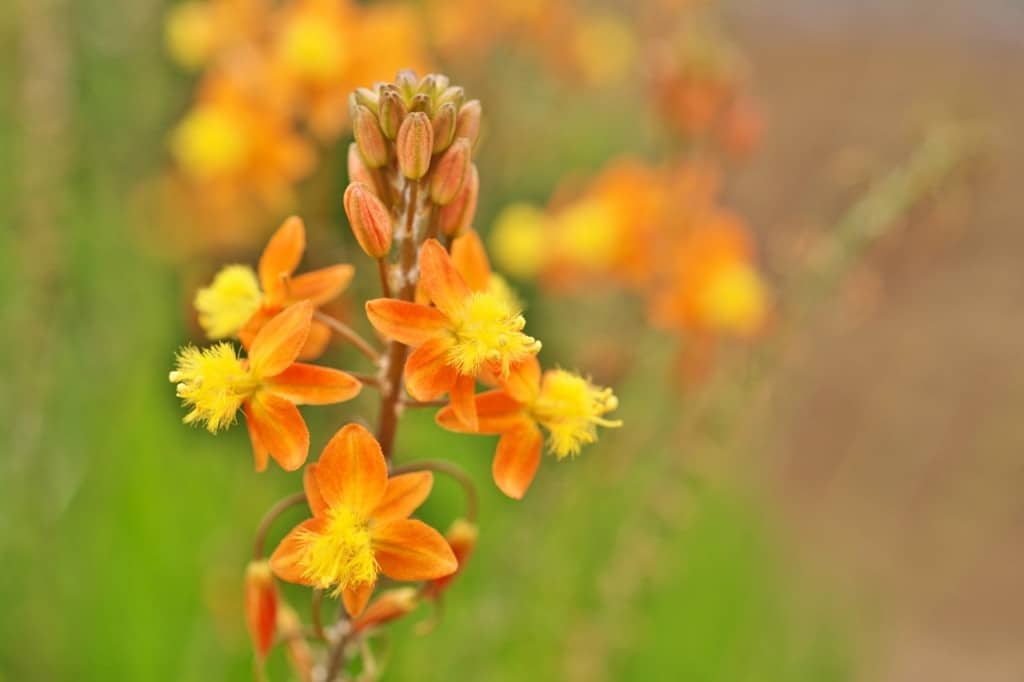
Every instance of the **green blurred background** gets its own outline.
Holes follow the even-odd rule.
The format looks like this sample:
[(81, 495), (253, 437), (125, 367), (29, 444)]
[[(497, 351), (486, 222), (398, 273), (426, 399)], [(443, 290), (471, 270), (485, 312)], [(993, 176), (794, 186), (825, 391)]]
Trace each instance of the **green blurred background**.
[[(393, 630), (384, 649), (387, 680), (601, 680), (784, 681), (1022, 679), (1021, 502), (1022, 301), (1018, 138), (997, 135), (995, 163), (980, 177), (951, 189), (871, 251), (834, 296), (779, 349), (738, 355), (706, 391), (682, 395), (662, 377), (671, 350), (627, 308), (539, 299), (530, 291), (531, 328), (546, 339), (545, 361), (570, 366), (592, 340), (635, 323), (630, 373), (616, 382), (626, 425), (571, 463), (546, 460), (537, 484), (522, 504), (503, 499), (488, 482), (491, 440), (441, 433), (424, 413), (402, 423), (397, 457), (448, 456), (473, 472), (483, 489), (480, 543), (435, 632), (421, 638), (410, 631), (425, 612)], [(296, 480), (278, 470), (254, 476), (242, 428), (216, 437), (185, 427), (166, 375), (176, 347), (188, 339), (188, 287), (216, 267), (215, 258), (182, 264), (163, 257), (139, 187), (166, 164), (165, 134), (188, 100), (190, 82), (167, 62), (160, 47), (164, 3), (148, 0), (17, 0), (0, 5), (0, 553), (0, 680), (242, 680), (251, 678), (251, 652), (241, 616), (241, 578), (256, 521), (272, 502), (295, 489)], [(729, 195), (760, 232), (769, 269), (783, 282), (790, 248), (831, 224), (872, 179), (906, 158), (927, 122), (954, 113), (989, 117), (1001, 132), (1024, 113), (1021, 10), (1013, 3), (818, 3), (787, 0), (770, 11), (758, 3), (726, 2), (726, 13), (753, 64), (769, 124), (763, 151), (729, 186)], [(509, 68), (500, 77), (531, 92), (522, 125), (559, 120), (543, 145), (512, 144), (482, 149), (482, 229), (508, 200), (542, 200), (563, 173), (593, 170), (614, 153), (650, 150), (651, 140), (631, 127), (626, 101), (563, 94), (557, 81)], [(341, 180), (311, 190), (312, 265), (345, 257), (363, 268), (340, 215)], [(370, 401), (311, 412), (314, 453), (340, 422)], [(457, 489), (440, 481), (424, 515), (442, 526), (460, 510)], [(514, 98), (505, 97), (492, 115), (499, 123), (515, 119)], [(271, 679), (288, 679), (276, 653)]]

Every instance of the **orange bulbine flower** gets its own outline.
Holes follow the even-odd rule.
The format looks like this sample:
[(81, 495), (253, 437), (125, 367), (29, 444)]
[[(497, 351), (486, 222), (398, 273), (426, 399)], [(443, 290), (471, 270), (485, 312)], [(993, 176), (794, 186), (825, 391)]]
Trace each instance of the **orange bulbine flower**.
[[(293, 276), (305, 249), (306, 241), (305, 228), (301, 218), (293, 216), (285, 220), (270, 239), (260, 258), (257, 271), (246, 265), (230, 265), (220, 270), (210, 285), (198, 291), (194, 301), (201, 325), (211, 339), (239, 337), (247, 349), (264, 324), (287, 305), (303, 300), (310, 300), (316, 307), (336, 298), (349, 285), (355, 269), (349, 264), (340, 264)], [(309, 335), (300, 355), (304, 359), (311, 359), (320, 355), (330, 339), (330, 330), (321, 322), (313, 320)]]
[(497, 487), (510, 497), (518, 499), (522, 498), (532, 481), (539, 465), (543, 440), (542, 427), (548, 431), (548, 448), (559, 460), (578, 454), (582, 446), (597, 441), (596, 427), (601, 426), (615, 428), (621, 426), (622, 421), (605, 419), (604, 415), (617, 408), (618, 402), (611, 389), (596, 387), (582, 377), (563, 370), (547, 370), (542, 376), (538, 361), (532, 355), (517, 365), (502, 382), (502, 388), (478, 394), (474, 400), (478, 421), (477, 429), (468, 429), (453, 411), (454, 405), (443, 408), (436, 416), (437, 423), (448, 430), (501, 435), (492, 465), (492, 474)]
[(437, 240), (429, 239), (423, 245), (420, 254), (420, 284), (423, 291), (436, 307), (393, 299), (375, 299), (366, 303), (367, 314), (371, 322), (382, 334), (414, 349), (406, 363), (404, 373), (406, 388), (416, 400), (429, 401), (449, 392), (455, 414), (472, 431), (476, 426), (476, 407), (473, 399), (476, 377), (485, 370), (506, 377), (512, 364), (534, 355), (540, 348), (540, 342), (522, 333), (526, 321), (509, 297), (491, 290), (474, 290), (456, 268), (448, 254)]
[(267, 561), (253, 561), (247, 566), (245, 578), (245, 607), (248, 630), (257, 654), (260, 658), (265, 658), (272, 646), (277, 624), (278, 596), (269, 565)]
[(429, 525), (407, 518), (429, 495), (433, 480), (431, 472), (417, 472), (388, 478), (386, 463), (379, 444), (365, 428), (356, 424), (348, 424), (336, 433), (326, 447), (318, 462), (307, 467), (303, 485), (313, 517), (293, 529), (281, 542), (270, 558), (272, 570), (285, 581), (327, 589), (341, 595), (347, 612), (354, 618), (362, 612), (375, 586), (378, 573), (403, 581), (432, 580), (454, 572), (458, 566), (456, 559), (443, 537)]
[(191, 410), (184, 418), (185, 423), (204, 422), (211, 434), (233, 423), (240, 408), (244, 410), (254, 453), (256, 471), (265, 471), (270, 455), (286, 471), (296, 470), (307, 460), (309, 445), (309, 432), (296, 404), (322, 405), (346, 401), (356, 396), (361, 390), (361, 382), (340, 370), (295, 362), (309, 334), (313, 305), (307, 300), (292, 305), (266, 323), (253, 340), (247, 358), (239, 358), (231, 344), (223, 342), (203, 350), (189, 345), (179, 352), (175, 370), (169, 374), (170, 381), (177, 384), (177, 394)]
[(359, 617), (352, 620), (352, 632), (357, 633), (383, 625), (398, 619), (412, 612), (418, 604), (418, 598), (417, 589), (410, 587), (404, 587), (385, 591), (371, 603)]

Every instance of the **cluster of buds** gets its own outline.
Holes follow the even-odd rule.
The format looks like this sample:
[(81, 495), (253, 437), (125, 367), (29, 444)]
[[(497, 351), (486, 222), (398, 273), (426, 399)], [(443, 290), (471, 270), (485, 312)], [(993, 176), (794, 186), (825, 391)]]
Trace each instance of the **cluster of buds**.
[(706, 161), (686, 161), (673, 166), (653, 167), (632, 159), (620, 159), (610, 164), (579, 193), (545, 210), (522, 204), (508, 206), (498, 218), (492, 237), (495, 255), (505, 270), (527, 279), (537, 277), (547, 290), (570, 294), (610, 285), (621, 287), (644, 298), (650, 323), (678, 334), (684, 341), (680, 365), (688, 379), (705, 375), (716, 339), (729, 338), (750, 339), (764, 328), (770, 309), (767, 288), (757, 266), (752, 238), (741, 218), (720, 204), (718, 167)]
[(414, 8), (396, 3), (367, 5), (350, 0), (288, 0), (272, 3), (262, 0), (190, 0), (176, 5), (167, 17), (166, 32), (169, 53), (181, 67), (201, 72), (194, 101), (170, 135), (170, 149), (176, 169), (169, 183), (175, 206), (187, 205), (195, 211), (207, 239), (245, 241), (239, 231), (262, 213), (278, 211), (294, 203), (295, 185), (316, 170), (318, 146), (333, 144), (350, 126), (346, 96), (358, 84), (389, 76), (400, 66), (426, 64), (426, 49)]
[[(558, 461), (574, 456), (597, 438), (597, 428), (622, 425), (606, 415), (618, 406), (613, 392), (562, 368), (543, 371), (536, 356), (542, 344), (527, 334), (520, 304), (503, 279), (492, 272), (483, 244), (472, 227), (480, 179), (471, 157), (479, 136), (481, 107), (441, 76), (401, 71), (395, 82), (357, 90), (350, 99), (356, 140), (348, 152), (352, 182), (344, 193), (344, 205), (358, 243), (378, 265), (383, 296), (365, 302), (366, 317), (380, 337), (371, 341), (319, 308), (346, 288), (354, 269), (343, 263), (295, 275), (305, 247), (305, 229), (298, 217), (285, 221), (264, 250), (255, 269), (242, 265), (226, 266), (195, 298), (199, 321), (215, 345), (181, 349), (170, 378), (189, 411), (184, 420), (216, 432), (231, 425), (240, 411), (245, 415), (257, 471), (274, 461), (287, 471), (303, 470), (302, 491), (274, 505), (261, 523), (245, 582), (247, 619), (259, 661), (281, 642), (301, 679), (338, 680), (350, 655), (362, 655), (364, 676), (372, 669), (367, 638), (384, 625), (412, 613), (421, 602), (438, 603), (477, 545), (477, 494), (473, 478), (449, 461), (432, 459), (394, 463), (395, 434), (405, 409), (436, 408), (437, 425), (456, 432), (499, 436), (491, 470), (496, 486), (510, 498), (522, 498), (535, 478), (545, 445)], [(308, 463), (311, 437), (298, 406), (345, 402), (368, 388), (381, 394), (375, 435), (355, 420), (338, 428), (315, 462)], [(445, 535), (412, 516), (431, 493), (435, 473), (454, 478), (464, 490), (466, 509)], [(332, 332), (357, 348), (371, 365), (371, 372), (353, 372), (302, 362), (319, 356)], [(311, 516), (288, 532), (268, 556), (265, 550), (269, 529), (285, 508), (306, 504)], [(311, 587), (313, 623), (305, 627), (277, 588), (277, 580)], [(325, 595), (342, 600), (342, 618), (332, 626), (322, 625), (319, 606)], [(381, 576), (406, 585), (378, 592)]]

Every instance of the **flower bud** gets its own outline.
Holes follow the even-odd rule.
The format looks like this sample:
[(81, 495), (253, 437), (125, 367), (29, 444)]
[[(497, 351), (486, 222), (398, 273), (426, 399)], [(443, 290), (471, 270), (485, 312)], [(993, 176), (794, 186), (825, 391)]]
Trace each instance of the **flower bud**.
[(430, 195), (433, 202), (442, 206), (450, 203), (454, 200), (465, 183), (469, 173), (470, 157), (471, 153), (469, 141), (464, 138), (458, 138), (438, 160), (430, 182)]
[(414, 70), (408, 69), (401, 69), (396, 75), (395, 83), (403, 96), (408, 100), (416, 93), (419, 82), (419, 80)]
[(446, 103), (439, 107), (431, 122), (434, 138), (433, 151), (435, 154), (445, 150), (453, 142), (455, 132), (457, 113), (456, 106), (452, 103)]
[(457, 116), (456, 133), (456, 137), (466, 137), (470, 142), (471, 146), (475, 148), (479, 138), (482, 112), (481, 104), (479, 100), (470, 100), (461, 106)]
[(357, 104), (353, 108), (353, 131), (358, 148), (367, 166), (371, 168), (377, 168), (387, 163), (388, 157), (388, 146), (379, 124), (378, 119), (368, 107)]
[(425, 94), (429, 98), (433, 97), (437, 83), (438, 74), (427, 74), (420, 82), (416, 90), (417, 94)]
[(385, 591), (367, 607), (361, 615), (352, 621), (352, 632), (357, 633), (398, 619), (406, 615), (415, 609), (418, 603), (416, 589), (411, 587), (405, 587)]
[(413, 112), (406, 117), (399, 130), (396, 142), (398, 166), (405, 177), (415, 180), (422, 178), (427, 172), (430, 166), (433, 144), (433, 134), (429, 118), (422, 112)]
[(464, 89), (459, 86), (453, 86), (448, 88), (438, 97), (437, 104), (440, 106), (451, 102), (457, 110), (463, 105), (465, 98)]
[(472, 224), (476, 214), (479, 186), (479, 175), (475, 164), (470, 164), (467, 177), (460, 192), (451, 203), (442, 206), (439, 216), (439, 225), (442, 232), (449, 237), (457, 236)]
[(277, 593), (269, 563), (263, 560), (250, 562), (246, 569), (245, 580), (245, 608), (248, 630), (258, 657), (262, 659), (267, 655), (272, 646), (276, 630), (278, 603)]
[(378, 93), (364, 87), (360, 87), (354, 91), (353, 96), (356, 104), (366, 106), (371, 112), (376, 113), (379, 105), (379, 97)]
[(402, 122), (406, 115), (407, 111), (401, 96), (397, 90), (391, 89), (383, 91), (381, 98), (379, 119), (382, 130), (385, 136), (390, 139), (395, 139)]
[(302, 682), (312, 682), (314, 661), (312, 653), (305, 639), (300, 636), (302, 625), (297, 613), (285, 603), (281, 603), (278, 610), (277, 625), (284, 638), (284, 646), (287, 657), (292, 668)]
[(423, 93), (419, 93), (412, 97), (409, 103), (409, 111), (416, 111), (428, 113), (428, 116), (431, 111), (431, 98), (427, 95)]
[(435, 598), (448, 587), (454, 578), (460, 574), (473, 551), (477, 542), (479, 530), (475, 524), (463, 518), (459, 518), (454, 521), (445, 534), (445, 538), (452, 550), (458, 563), (458, 569), (452, 574), (430, 581), (425, 588), (423, 593), (426, 598)]
[(372, 190), (375, 186), (375, 182), (372, 174), (370, 170), (366, 165), (359, 151), (356, 143), (351, 143), (348, 149), (347, 162), (348, 174), (350, 182), (359, 182), (365, 184)]
[(353, 232), (360, 246), (366, 254), (373, 258), (382, 258), (390, 251), (392, 240), (392, 225), (388, 210), (367, 185), (361, 182), (352, 182), (344, 193), (343, 204)]

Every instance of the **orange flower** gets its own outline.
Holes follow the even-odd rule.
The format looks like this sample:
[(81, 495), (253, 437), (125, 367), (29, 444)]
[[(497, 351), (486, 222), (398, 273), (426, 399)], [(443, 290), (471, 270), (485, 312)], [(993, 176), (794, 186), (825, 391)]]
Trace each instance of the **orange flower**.
[(378, 573), (403, 581), (432, 580), (454, 572), (458, 564), (449, 546), (438, 532), (420, 521), (407, 518), (429, 495), (433, 480), (431, 472), (417, 472), (388, 478), (387, 466), (379, 444), (365, 428), (356, 424), (348, 424), (336, 433), (326, 447), (318, 462), (308, 467), (304, 479), (305, 492), (313, 516), (290, 531), (271, 556), (271, 568), (284, 581), (335, 590), (342, 598), (346, 609), (353, 618), (362, 612), (376, 584)]
[(472, 430), (476, 427), (476, 409), (473, 399), (476, 377), (485, 370), (499, 376), (507, 376), (511, 365), (535, 354), (540, 348), (540, 342), (522, 333), (526, 321), (510, 297), (490, 289), (474, 290), (456, 268), (448, 254), (437, 240), (428, 239), (420, 251), (420, 286), (435, 307), (394, 299), (375, 299), (366, 303), (369, 320), (382, 334), (414, 349), (406, 362), (404, 374), (406, 388), (416, 400), (428, 401), (449, 393), (456, 416)]
[[(247, 349), (263, 325), (286, 306), (302, 300), (310, 300), (314, 306), (319, 306), (337, 297), (348, 285), (355, 271), (351, 265), (341, 264), (293, 276), (305, 249), (306, 241), (304, 224), (300, 218), (293, 216), (285, 220), (269, 241), (260, 258), (257, 271), (246, 265), (230, 265), (220, 270), (210, 285), (197, 291), (194, 303), (199, 315), (199, 322), (211, 340), (238, 336)], [(314, 320), (300, 357), (308, 360), (320, 355), (330, 339), (330, 330), (321, 322)]]
[(518, 499), (522, 498), (532, 481), (539, 465), (543, 440), (542, 426), (548, 433), (548, 448), (559, 460), (578, 454), (583, 445), (597, 441), (596, 426), (619, 427), (622, 421), (605, 419), (604, 414), (617, 408), (618, 402), (611, 389), (596, 387), (582, 377), (563, 370), (549, 370), (542, 375), (537, 359), (531, 356), (519, 363), (502, 382), (502, 389), (488, 391), (475, 396), (474, 403), (478, 420), (477, 429), (468, 429), (455, 413), (453, 405), (443, 408), (436, 416), (438, 424), (452, 431), (501, 435), (492, 465), (492, 474), (497, 487), (508, 496)]
[(202, 350), (189, 345), (179, 352), (175, 370), (169, 374), (170, 381), (177, 384), (177, 394), (191, 410), (184, 419), (185, 423), (204, 422), (211, 434), (233, 423), (240, 408), (244, 410), (254, 453), (256, 471), (265, 471), (270, 455), (285, 470), (291, 471), (299, 468), (308, 458), (309, 432), (296, 404), (322, 405), (346, 401), (356, 396), (361, 390), (361, 383), (350, 375), (339, 370), (295, 362), (309, 334), (313, 307), (309, 300), (292, 305), (266, 323), (253, 340), (247, 358), (240, 358), (231, 344), (223, 342)]
[(265, 658), (271, 649), (277, 626), (278, 596), (269, 565), (266, 561), (253, 561), (247, 566), (245, 578), (245, 607), (248, 630), (258, 657)]

